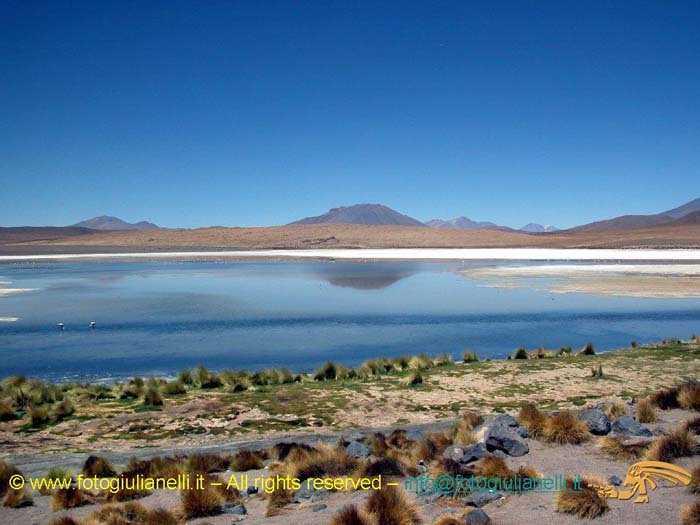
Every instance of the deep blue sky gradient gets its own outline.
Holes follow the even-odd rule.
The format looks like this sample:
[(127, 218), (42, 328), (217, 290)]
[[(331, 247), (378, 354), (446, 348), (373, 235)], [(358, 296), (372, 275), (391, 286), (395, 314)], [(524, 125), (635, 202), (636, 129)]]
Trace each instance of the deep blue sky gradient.
[(700, 2), (232, 2), (33, 2), (6, 0), (0, 4), (0, 225), (69, 224), (104, 212), (130, 220), (148, 219), (165, 226), (264, 225), (284, 223), (340, 205), (378, 201), (421, 220), (462, 216), (518, 227), (531, 221), (568, 226), (624, 213), (654, 213), (700, 197)]

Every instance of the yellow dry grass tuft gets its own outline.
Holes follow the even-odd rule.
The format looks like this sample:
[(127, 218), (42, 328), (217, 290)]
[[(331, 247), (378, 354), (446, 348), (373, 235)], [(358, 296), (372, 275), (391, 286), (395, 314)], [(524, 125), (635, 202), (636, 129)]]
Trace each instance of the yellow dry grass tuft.
[(636, 412), (636, 416), (637, 420), (641, 423), (652, 423), (658, 421), (652, 404), (650, 399), (645, 398), (637, 401)]
[(569, 411), (561, 411), (547, 419), (543, 432), (544, 436), (548, 441), (560, 444), (580, 444), (590, 439), (588, 425), (583, 421), (579, 420), (575, 413)]
[(571, 514), (581, 518), (593, 519), (602, 515), (610, 509), (605, 499), (600, 496), (597, 491), (592, 485), (603, 485), (606, 484), (589, 478), (582, 478), (580, 485), (580, 490), (574, 490), (574, 480), (569, 477), (566, 481), (566, 488), (559, 492), (556, 502), (556, 511), (562, 513)]
[(682, 429), (678, 429), (669, 434), (659, 437), (652, 445), (646, 455), (646, 459), (652, 461), (672, 462), (676, 458), (692, 456), (694, 452), (695, 445), (693, 435), (689, 432)]
[(603, 436), (598, 441), (598, 447), (604, 452), (616, 459), (625, 460), (637, 460), (642, 458), (647, 452), (652, 442), (638, 440), (626, 441), (623, 437), (615, 436)]

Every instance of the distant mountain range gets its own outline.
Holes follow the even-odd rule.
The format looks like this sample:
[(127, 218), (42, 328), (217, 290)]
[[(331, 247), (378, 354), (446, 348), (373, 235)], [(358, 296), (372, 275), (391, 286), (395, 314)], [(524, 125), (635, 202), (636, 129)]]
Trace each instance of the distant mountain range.
[(681, 206), (657, 214), (643, 215), (625, 215), (609, 219), (586, 224), (569, 229), (568, 231), (603, 231), (617, 229), (629, 229), (663, 225), (682, 224), (700, 224), (700, 197)]
[(290, 223), (294, 225), (299, 224), (349, 224), (374, 225), (426, 226), (417, 220), (402, 214), (386, 206), (379, 204), (358, 204), (352, 206), (333, 208), (324, 214), (317, 216), (309, 217)]
[(550, 233), (555, 232), (560, 230), (556, 227), (551, 225), (544, 225), (536, 223), (528, 223), (528, 224), (520, 228), (519, 232), (520, 231), (528, 233)]
[(475, 221), (463, 216), (461, 216), (456, 218), (448, 220), (434, 219), (426, 222), (425, 225), (429, 227), (436, 228), (475, 230), (480, 229), (505, 229), (503, 227), (491, 222), (483, 221)]
[(95, 230), (143, 230), (141, 231), (160, 229), (157, 225), (150, 222), (144, 221), (133, 223), (126, 222), (116, 217), (110, 216), (100, 216), (82, 221), (71, 226), (76, 227), (87, 228)]

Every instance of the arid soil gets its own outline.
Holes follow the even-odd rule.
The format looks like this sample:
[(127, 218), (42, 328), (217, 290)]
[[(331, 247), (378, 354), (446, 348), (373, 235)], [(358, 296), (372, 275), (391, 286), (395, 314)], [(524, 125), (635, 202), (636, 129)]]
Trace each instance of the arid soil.
[(700, 247), (700, 225), (660, 226), (627, 230), (613, 230), (601, 232), (563, 232), (531, 235), (520, 232), (485, 230), (474, 231), (401, 226), (375, 226), (322, 224), (248, 228), (232, 228), (216, 227), (196, 229), (167, 229), (151, 231), (127, 231), (94, 233), (55, 239), (36, 240), (36, 236), (4, 235), (0, 230), (0, 254), (43, 253), (78, 253), (87, 247), (98, 248), (102, 251), (146, 251), (191, 248), (232, 249), (252, 249), (357, 248), (460, 247), (464, 248), (491, 247), (617, 248), (662, 247)]

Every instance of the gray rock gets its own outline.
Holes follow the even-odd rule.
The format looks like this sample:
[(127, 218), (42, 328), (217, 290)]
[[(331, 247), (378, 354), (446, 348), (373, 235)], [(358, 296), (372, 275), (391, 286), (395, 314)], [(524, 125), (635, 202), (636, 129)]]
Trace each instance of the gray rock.
[(371, 451), (369, 447), (365, 444), (357, 441), (353, 441), (346, 447), (346, 451), (348, 454), (357, 458), (366, 458), (371, 455)]
[(528, 438), (530, 437), (530, 433), (528, 429), (524, 426), (520, 426), (516, 428), (516, 432), (523, 438)]
[(364, 434), (362, 432), (355, 430), (351, 430), (353, 431), (349, 431), (342, 435), (343, 440), (348, 441), (346, 442), (360, 441), (364, 438)]
[(417, 500), (420, 505), (428, 505), (436, 503), (442, 496), (442, 495), (436, 492), (431, 492), (426, 494), (417, 496)]
[(609, 478), (608, 477), (608, 481), (611, 485), (616, 486), (620, 486), (622, 483), (622, 479), (615, 475), (614, 475)]
[(406, 432), (406, 437), (411, 440), (421, 443), (425, 442), (426, 440), (425, 436), (424, 435), (421, 431), (417, 430), (410, 430)]
[(253, 485), (249, 485), (246, 491), (247, 494), (250, 495), (258, 493), (258, 488)]
[(611, 425), (609, 417), (605, 413), (595, 407), (594, 409), (583, 410), (579, 415), (579, 419), (587, 423), (590, 432), (596, 435), (607, 435), (611, 429)]
[(483, 510), (479, 509), (475, 509), (464, 517), (464, 523), (467, 525), (489, 525), (492, 523), (490, 518)]
[(509, 455), (500, 450), (494, 450), (490, 453), (494, 456), (501, 459), (506, 459), (508, 456)]
[(658, 426), (651, 430), (654, 436), (659, 436), (666, 435), (669, 433), (661, 427), (658, 427)]
[(486, 436), (486, 446), (488, 451), (500, 450), (510, 456), (519, 457), (529, 453), (529, 446), (519, 434), (511, 427), (503, 425), (497, 424), (488, 429)]
[(515, 428), (520, 427), (520, 425), (516, 419), (512, 416), (504, 413), (490, 418), (489, 423), (491, 426), (496, 425), (503, 425), (508, 427)]
[(652, 437), (652, 433), (649, 429), (642, 426), (637, 420), (630, 416), (622, 416), (612, 423), (612, 431), (619, 434), (634, 436)]
[(317, 490), (312, 487), (307, 486), (307, 484), (303, 483), (301, 488), (295, 492), (292, 501), (293, 503), (314, 502), (322, 500), (328, 497), (329, 495), (328, 491), (324, 490)]
[(226, 505), (225, 508), (226, 513), (236, 515), (246, 515), (247, 511), (246, 507), (242, 504), (237, 504), (239, 505), (234, 505), (229, 508), (228, 509)]
[(320, 503), (322, 504), (317, 504), (312, 507), (312, 512), (318, 512), (327, 509), (327, 506), (328, 505)]
[(467, 446), (456, 446), (454, 445), (450, 446), (444, 451), (443, 456), (446, 459), (450, 459), (461, 464), (466, 464), (482, 458), (486, 454), (487, 450), (485, 443), (476, 443), (478, 444)]
[(502, 493), (483, 491), (479, 491), (474, 493), (469, 497), (464, 502), (466, 506), (472, 506), (480, 508), (486, 505), (503, 497)]

